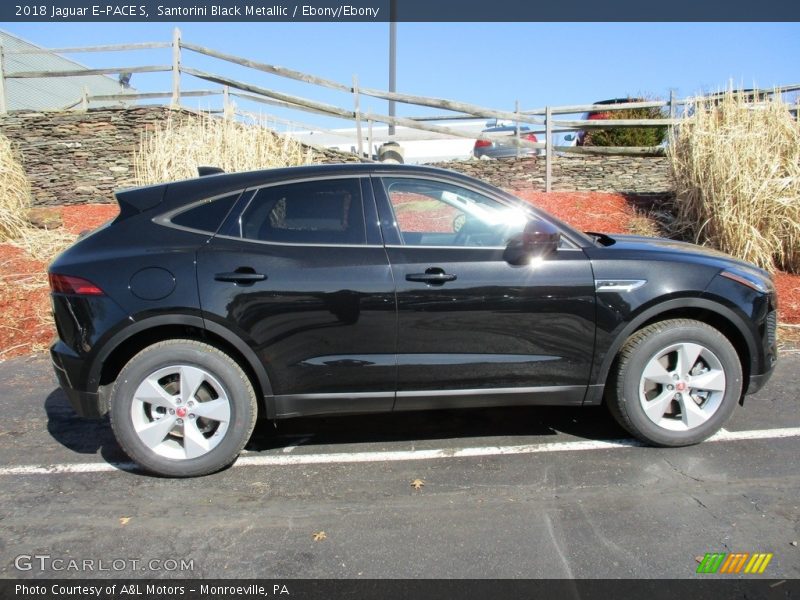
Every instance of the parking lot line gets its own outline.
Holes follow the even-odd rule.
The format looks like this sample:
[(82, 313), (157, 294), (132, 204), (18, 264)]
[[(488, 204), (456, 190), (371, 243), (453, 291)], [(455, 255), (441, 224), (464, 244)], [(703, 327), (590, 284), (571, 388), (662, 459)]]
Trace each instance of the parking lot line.
[[(320, 464), (366, 463), (371, 462), (429, 460), (436, 459), (478, 457), (560, 452), (616, 449), (643, 446), (642, 442), (632, 439), (592, 440), (508, 446), (492, 446), (417, 450), (346, 452), (318, 454), (248, 454), (239, 458), (233, 467), (258, 466), (284, 466)], [(76, 474), (135, 470), (136, 466), (129, 462), (118, 463), (97, 462), (89, 463), (8, 466), (0, 468), (0, 476), (17, 475)], [(774, 439), (794, 437), (800, 437), (800, 427), (794, 427), (730, 432), (722, 429), (705, 443)]]

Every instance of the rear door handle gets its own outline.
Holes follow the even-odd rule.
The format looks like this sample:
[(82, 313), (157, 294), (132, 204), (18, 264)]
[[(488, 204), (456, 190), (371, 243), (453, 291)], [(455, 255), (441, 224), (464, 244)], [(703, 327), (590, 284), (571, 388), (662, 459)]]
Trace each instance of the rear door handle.
[[(457, 275), (436, 271), (438, 272), (430, 272), (411, 274), (407, 274), (405, 278), (407, 281), (416, 282), (421, 282), (431, 284), (443, 284), (446, 282), (457, 280)], [(433, 271), (431, 268), (429, 271)]]
[(233, 272), (224, 272), (215, 274), (215, 280), (223, 282), (229, 282), (245, 284), (251, 284), (258, 281), (262, 281), (267, 279), (266, 274), (256, 273), (253, 268), (245, 267), (241, 267)]

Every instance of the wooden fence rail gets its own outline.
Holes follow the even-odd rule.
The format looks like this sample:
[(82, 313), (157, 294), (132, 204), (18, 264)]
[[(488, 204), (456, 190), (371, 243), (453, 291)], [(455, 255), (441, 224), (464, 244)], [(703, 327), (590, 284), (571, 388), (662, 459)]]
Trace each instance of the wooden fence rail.
[(172, 67), (168, 65), (153, 65), (151, 66), (123, 67), (116, 67), (89, 69), (61, 70), (57, 71), (22, 71), (10, 73), (6, 73), (3, 78), (8, 79), (40, 78), (47, 77), (69, 77), (99, 75), (117, 74), (125, 72), (128, 73), (140, 73), (163, 72), (171, 71)]
[(66, 54), (92, 52), (128, 51), (135, 50), (168, 48), (173, 45), (169, 42), (142, 42), (140, 43), (118, 44), (78, 47), (46, 48), (32, 48), (23, 50), (11, 51), (6, 51), (6, 55), (52, 54)]
[[(669, 100), (638, 100), (616, 104), (584, 104), (520, 110), (518, 101), (514, 111), (486, 107), (466, 102), (360, 87), (356, 75), (350, 85), (326, 78), (230, 54), (182, 40), (180, 29), (175, 28), (171, 42), (149, 42), (78, 47), (5, 51), (0, 44), (0, 115), (6, 111), (7, 79), (21, 79), (143, 73), (171, 72), (171, 91), (91, 95), (86, 89), (81, 97), (63, 109), (88, 108), (91, 102), (102, 102), (170, 99), (171, 106), (180, 107), (182, 98), (223, 95), (224, 115), (229, 116), (232, 97), (288, 109), (333, 117), (355, 122), (358, 157), (364, 158), (362, 123), (367, 120), (367, 155), (372, 155), (373, 123), (385, 123), (391, 128), (399, 126), (447, 137), (492, 140), (501, 138), (518, 148), (544, 149), (546, 157), (546, 190), (550, 190), (552, 164), (555, 152), (583, 154), (655, 156), (663, 155), (665, 149), (658, 147), (632, 148), (599, 148), (554, 146), (554, 133), (602, 128), (637, 127), (669, 127), (679, 124), (678, 108), (690, 106), (698, 102), (714, 102), (714, 95), (677, 99), (672, 93)], [(171, 48), (171, 64), (48, 71), (7, 71), (6, 57), (28, 54), (134, 51)], [(279, 77), (351, 95), (351, 109), (279, 91), (188, 66), (184, 62), (184, 52), (190, 52)], [(363, 97), (447, 111), (443, 114), (408, 117), (381, 114), (363, 109)], [(517, 125), (512, 137), (483, 133), (471, 133), (435, 122), (493, 119), (509, 121)], [(664, 117), (653, 119), (561, 119), (557, 116), (584, 113), (608, 113), (620, 110), (659, 108)], [(182, 90), (181, 85), (183, 75), (224, 86), (218, 89)], [(800, 90), (800, 83), (772, 89), (753, 91), (755, 98)], [(531, 133), (545, 134), (545, 142), (531, 142), (521, 135)]]

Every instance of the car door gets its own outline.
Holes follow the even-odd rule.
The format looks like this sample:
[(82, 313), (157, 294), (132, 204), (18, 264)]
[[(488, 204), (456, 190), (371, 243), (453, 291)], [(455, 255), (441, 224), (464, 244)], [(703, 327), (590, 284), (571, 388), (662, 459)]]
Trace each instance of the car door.
[(249, 344), (264, 365), (273, 390), (276, 416), (392, 410), (395, 382), (396, 310), (392, 274), (378, 228), (374, 202), (368, 177), (328, 177), (320, 179), (275, 183), (246, 191), (218, 235), (198, 253), (197, 270), (203, 316), (229, 328)]
[(387, 251), (396, 283), (398, 311), (398, 392), (394, 409), (545, 403), (581, 403), (588, 383), (594, 347), (594, 283), (590, 262), (578, 245), (564, 237), (554, 253), (522, 264), (509, 254), (508, 242), (519, 237), (531, 215), (525, 208), (459, 182), (416, 176), (385, 176), (373, 180)]

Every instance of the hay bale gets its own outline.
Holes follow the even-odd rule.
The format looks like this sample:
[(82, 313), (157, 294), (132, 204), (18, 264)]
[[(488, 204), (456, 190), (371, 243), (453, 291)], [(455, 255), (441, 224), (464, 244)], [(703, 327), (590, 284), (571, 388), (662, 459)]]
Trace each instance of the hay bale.
[(31, 204), (31, 188), (20, 159), (19, 155), (8, 139), (0, 133), (0, 242), (19, 238), (22, 234), (26, 225), (26, 214)]
[(777, 94), (770, 100), (753, 106), (743, 93), (729, 92), (717, 101), (701, 100), (689, 108), (691, 114), (681, 123), (678, 133), (672, 137), (668, 150), (677, 190), (677, 224), (698, 242), (708, 244), (767, 269), (781, 268), (795, 273), (800, 272), (800, 126)]
[(311, 154), (301, 144), (287, 136), (280, 136), (260, 122), (246, 122), (201, 115), (195, 118), (178, 120), (168, 119), (142, 134), (139, 148), (134, 155), (135, 175), (137, 184), (144, 185), (196, 177), (198, 166), (209, 165), (220, 167), (227, 172), (245, 171), (307, 164), (311, 162)]
[(63, 224), (60, 211), (56, 208), (38, 207), (40, 208), (32, 208), (27, 211), (27, 221), (34, 227), (39, 229), (50, 230), (61, 227)]

